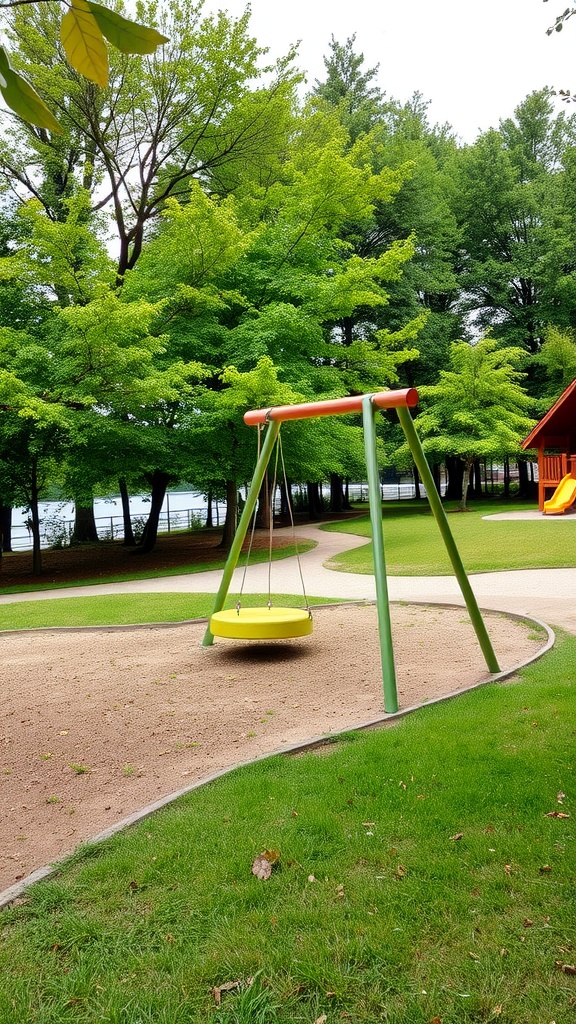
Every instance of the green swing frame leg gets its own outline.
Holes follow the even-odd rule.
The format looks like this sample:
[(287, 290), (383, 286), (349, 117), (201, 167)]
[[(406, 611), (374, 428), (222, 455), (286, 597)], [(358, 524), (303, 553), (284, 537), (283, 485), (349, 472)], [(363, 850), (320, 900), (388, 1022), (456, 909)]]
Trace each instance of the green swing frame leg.
[[(245, 504), (224, 569), (219, 589), (216, 596), (212, 614), (222, 611), (230, 586), (233, 574), (238, 562), (243, 543), (256, 505), (265, 474), (281, 425), (280, 421), (269, 420), (264, 441), (255, 469)], [(214, 636), (208, 624), (201, 646), (206, 647), (214, 644)]]
[(473, 626), (488, 668), (491, 673), (497, 673), (501, 670), (478, 605), (449, 526), (448, 521), (421, 443), (413, 423), (409, 409), (397, 407), (396, 411), (410, 448), (411, 453), (425, 488), (428, 500), (442, 536), (458, 582)]
[(382, 520), (382, 503), (376, 443), (375, 418), (377, 410), (373, 404), (371, 395), (365, 395), (362, 401), (365, 455), (366, 459), (369, 499), (369, 505), (373, 547), (373, 555), (382, 674), (385, 713), (394, 713), (398, 712), (398, 699), (387, 581)]

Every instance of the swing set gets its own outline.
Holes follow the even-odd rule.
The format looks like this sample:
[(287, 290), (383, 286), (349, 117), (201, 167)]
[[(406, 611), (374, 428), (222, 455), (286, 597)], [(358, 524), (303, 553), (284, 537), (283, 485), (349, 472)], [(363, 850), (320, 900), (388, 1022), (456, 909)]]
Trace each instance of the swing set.
[(497, 659), (453, 537), (424, 452), (409, 410), (418, 403), (418, 390), (409, 388), (350, 397), (248, 411), (243, 418), (247, 425), (266, 425), (266, 432), (245, 504), (227, 560), (211, 617), (201, 645), (212, 646), (215, 635), (236, 639), (283, 639), (307, 635), (312, 632), (312, 616), (309, 608), (272, 608), (270, 600), (267, 607), (242, 609), (239, 603), (234, 609), (223, 610), (232, 579), (282, 423), (286, 421), (362, 412), (374, 559), (374, 567), (385, 711), (394, 714), (398, 709), (398, 703), (382, 525), (382, 503), (376, 445), (375, 418), (378, 410), (395, 409), (445, 545), (488, 669), (492, 674), (500, 671)]

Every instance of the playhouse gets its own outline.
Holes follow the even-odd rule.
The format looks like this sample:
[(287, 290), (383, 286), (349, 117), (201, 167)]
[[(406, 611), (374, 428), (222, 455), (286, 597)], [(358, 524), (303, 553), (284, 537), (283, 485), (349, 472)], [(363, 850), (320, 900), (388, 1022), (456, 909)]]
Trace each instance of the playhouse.
[(539, 474), (538, 503), (540, 511), (549, 514), (558, 514), (567, 510), (576, 500), (576, 378), (567, 388), (521, 444), (524, 450), (536, 448), (538, 452), (538, 470)]

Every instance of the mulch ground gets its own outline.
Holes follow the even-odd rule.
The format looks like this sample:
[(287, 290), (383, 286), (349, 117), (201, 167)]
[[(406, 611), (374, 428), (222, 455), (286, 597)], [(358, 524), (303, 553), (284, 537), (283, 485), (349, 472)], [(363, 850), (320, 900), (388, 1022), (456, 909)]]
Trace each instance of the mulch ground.
[[(121, 542), (106, 541), (53, 550), (42, 550), (42, 575), (34, 575), (32, 569), (32, 551), (5, 553), (0, 564), (0, 589), (16, 586), (44, 584), (71, 584), (79, 582), (103, 582), (110, 577), (173, 570), (205, 566), (225, 557), (226, 552), (220, 545), (222, 533), (218, 530), (206, 530), (191, 533), (161, 534), (153, 551), (144, 555), (136, 549), (124, 546)], [(269, 536), (267, 531), (256, 531), (252, 547), (256, 550), (268, 548)], [(274, 548), (290, 545), (291, 537), (275, 535)]]

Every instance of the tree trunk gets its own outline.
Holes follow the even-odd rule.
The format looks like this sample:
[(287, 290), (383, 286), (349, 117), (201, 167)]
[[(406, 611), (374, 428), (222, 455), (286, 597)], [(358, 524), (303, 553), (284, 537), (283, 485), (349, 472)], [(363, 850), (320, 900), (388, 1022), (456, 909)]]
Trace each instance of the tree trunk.
[(8, 505), (0, 505), (0, 551), (5, 552), (12, 552), (12, 541), (11, 537), (12, 527), (12, 506)]
[(37, 473), (37, 462), (35, 458), (32, 465), (30, 495), (30, 526), (33, 542), (33, 559), (32, 570), (34, 575), (40, 575), (42, 572), (42, 556), (40, 534), (40, 521), (38, 504), (39, 492)]
[(322, 503), (320, 495), (318, 482), (307, 482), (308, 508), (309, 519), (312, 521), (317, 521), (321, 519), (323, 514)]
[(420, 476), (418, 470), (416, 466), (413, 466), (413, 475), (415, 490), (415, 499), (421, 500), (420, 480)]
[(226, 515), (222, 538), (218, 546), (229, 550), (233, 542), (236, 530), (237, 520), (237, 499), (238, 493), (236, 480), (226, 480)]
[(522, 460), (518, 460), (519, 482), (519, 496), (522, 498), (530, 498), (531, 493), (528, 475), (528, 464)]
[(435, 486), (438, 493), (439, 497), (442, 497), (441, 492), (441, 464), (437, 463), (434, 463), (431, 468), (431, 470), (434, 481)]
[(461, 498), (460, 499), (459, 508), (462, 512), (467, 510), (467, 496), (470, 483), (471, 472), (473, 465), (473, 460), (468, 460), (463, 464), (464, 468), (462, 482)]
[(468, 497), (472, 499), (482, 499), (482, 487), (480, 463), (477, 459), (472, 462), (469, 484)]
[(269, 529), (271, 520), (272, 511), (271, 504), (273, 500), (273, 496), (271, 497), (268, 471), (266, 470), (259, 493), (256, 517), (256, 526), (260, 529)]
[(508, 455), (504, 459), (504, 497), (509, 499), (510, 495), (510, 465)]
[(75, 520), (73, 533), (70, 540), (71, 546), (82, 543), (93, 543), (99, 540), (95, 521), (93, 505), (84, 505), (78, 502), (75, 505)]
[(344, 499), (342, 483), (342, 478), (339, 474), (333, 473), (330, 476), (330, 502), (329, 511), (333, 514), (340, 514), (343, 512), (344, 504)]
[(167, 488), (170, 478), (168, 474), (160, 470), (156, 470), (151, 474), (146, 476), (151, 485), (151, 503), (149, 515), (140, 542), (132, 554), (147, 554), (153, 550), (157, 540), (159, 519)]
[(130, 507), (128, 490), (126, 481), (123, 477), (118, 480), (121, 499), (123, 522), (123, 535), (124, 533), (123, 545), (134, 547), (136, 542), (131, 521)]
[(290, 515), (292, 507), (291, 494), (291, 485), (289, 481), (287, 486), (283, 479), (280, 483), (280, 516), (283, 521), (290, 520)]
[(209, 489), (206, 496), (207, 507), (206, 505), (206, 511), (205, 528), (212, 528), (214, 524), (213, 523), (213, 502), (212, 493)]
[(460, 458), (449, 456), (446, 459), (447, 484), (445, 495), (445, 500), (461, 500), (464, 474), (464, 463)]

